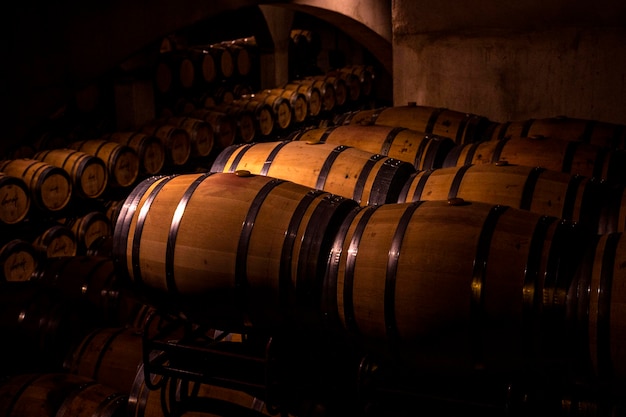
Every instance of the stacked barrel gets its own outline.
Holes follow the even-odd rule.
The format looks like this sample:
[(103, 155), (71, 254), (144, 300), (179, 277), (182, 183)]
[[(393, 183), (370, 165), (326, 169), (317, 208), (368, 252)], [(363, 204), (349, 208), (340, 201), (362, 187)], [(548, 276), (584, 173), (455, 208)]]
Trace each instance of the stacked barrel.
[[(364, 416), (408, 415), (417, 402), (438, 409), (439, 415), (623, 416), (622, 393), (626, 385), (626, 294), (623, 267), (626, 262), (626, 126), (564, 117), (495, 122), (482, 115), (414, 103), (403, 106), (367, 107), (376, 73), (370, 65), (348, 65), (323, 74), (302, 66), (287, 84), (261, 89), (258, 85), (258, 51), (254, 36), (211, 44), (167, 46), (153, 69), (159, 116), (131, 130), (110, 131), (96, 137), (48, 136), (0, 161), (0, 288), (0, 323), (10, 345), (1, 362), (0, 415), (101, 416), (225, 415)], [(314, 33), (298, 30), (291, 32), (295, 48), (316, 49)]]

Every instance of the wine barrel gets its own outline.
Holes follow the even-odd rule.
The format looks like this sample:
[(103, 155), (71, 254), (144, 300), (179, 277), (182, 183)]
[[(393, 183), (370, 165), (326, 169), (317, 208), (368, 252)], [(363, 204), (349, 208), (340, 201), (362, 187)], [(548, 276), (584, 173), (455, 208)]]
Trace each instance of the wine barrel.
[(289, 136), (290, 140), (308, 141), (313, 142), (319, 141), (339, 145), (352, 146), (373, 153), (377, 153), (411, 163), (418, 170), (440, 168), (449, 151), (455, 146), (451, 139), (425, 135), (421, 133), (404, 128), (394, 128), (382, 126), (355, 126), (337, 126), (296, 131)]
[(41, 282), (37, 278), (22, 282), (4, 282), (0, 294), (0, 322), (5, 340), (10, 342), (5, 344), (0, 362), (4, 375), (12, 373), (48, 370), (59, 370), (74, 340), (92, 329), (98, 322), (93, 310), (89, 305), (66, 297), (56, 288)]
[(472, 164), (489, 164), (505, 161), (511, 164), (542, 167), (546, 169), (605, 180), (620, 184), (626, 184), (626, 152), (618, 150), (608, 150), (594, 145), (543, 137), (525, 138), (518, 137), (500, 140), (479, 142), (472, 144), (458, 145), (450, 151), (441, 167), (448, 167)]
[(540, 168), (499, 163), (501, 164), (469, 165), (420, 171), (412, 175), (403, 188), (397, 201), (401, 203), (425, 200), (443, 200), (453, 198), (461, 198), (468, 201), (478, 201), (505, 205), (583, 224), (595, 233), (601, 234), (624, 230), (626, 217), (623, 196), (624, 192), (616, 193), (605, 183), (589, 178)]
[(81, 215), (59, 219), (58, 222), (70, 228), (74, 234), (77, 247), (76, 251), (78, 255), (84, 255), (89, 247), (92, 245), (95, 240), (102, 236), (110, 236), (112, 233), (112, 225), (105, 212), (94, 210)]
[(103, 327), (95, 329), (84, 337), (70, 350), (67, 358), (63, 365), (64, 369), (70, 373), (92, 379), (102, 384), (113, 388), (120, 392), (130, 393), (138, 369), (142, 361), (142, 333), (141, 329), (123, 326), (121, 327)]
[(604, 387), (621, 398), (621, 394), (626, 387), (626, 323), (624, 319), (626, 312), (626, 291), (624, 269), (626, 262), (626, 240), (622, 232), (605, 234), (594, 238), (587, 247), (587, 252), (581, 263), (574, 290), (576, 295), (576, 326), (577, 344), (580, 354), (576, 363), (580, 365), (578, 371), (582, 372), (582, 376)]
[(320, 111), (326, 113), (330, 112), (335, 108), (336, 100), (334, 87), (332, 83), (321, 80), (316, 80), (305, 78), (306, 79), (294, 80), (291, 82), (300, 86), (306, 86), (309, 88), (316, 89), (320, 92), (321, 106)]
[[(229, 146), (235, 143), (237, 136), (237, 121), (235, 117), (227, 113), (204, 108), (200, 109), (197, 109), (187, 115), (191, 117), (206, 121), (208, 123), (212, 126), (214, 135), (215, 143), (220, 149), (224, 149)], [(245, 141), (249, 141), (252, 139), (247, 137)]]
[(0, 247), (0, 282), (12, 282), (27, 281), (32, 279), (37, 267), (40, 257), (37, 251), (30, 242), (19, 238), (15, 238), (10, 240)]
[(132, 147), (120, 144), (116, 142), (99, 139), (92, 139), (90, 140), (77, 141), (70, 144), (70, 148), (75, 150), (84, 152), (91, 155), (99, 158), (104, 161), (108, 169), (108, 176), (111, 180), (110, 185), (124, 188), (133, 185), (137, 179), (139, 174), (139, 159), (137, 153)]
[(5, 160), (0, 163), (0, 171), (8, 175), (20, 178), (25, 182), (29, 190), (30, 201), (41, 211), (48, 213), (54, 213), (59, 212), (66, 208), (70, 201), (72, 196), (72, 180), (65, 170), (50, 164), (34, 159), (25, 158), (23, 159)]
[(196, 87), (206, 87), (217, 81), (218, 77), (217, 65), (214, 54), (211, 54), (207, 48), (191, 46), (185, 50), (186, 55), (193, 65), (195, 75)]
[(322, 101), (322, 93), (318, 87), (311, 83), (307, 84), (301, 83), (295, 81), (284, 85), (284, 90), (301, 93), (305, 96), (308, 112), (307, 116), (311, 117), (315, 117), (319, 116), (322, 111), (323, 104)]
[(542, 136), (569, 141), (587, 143), (610, 149), (626, 149), (626, 125), (611, 123), (590, 119), (574, 118), (561, 116), (553, 117), (510, 121), (494, 124), (489, 135), (490, 139), (499, 140), (509, 137), (525, 137)]
[(411, 103), (406, 106), (399, 106), (385, 107), (368, 110), (358, 110), (347, 114), (342, 121), (343, 124), (378, 125), (394, 127), (404, 127), (429, 134), (450, 138), (454, 140), (456, 144), (463, 144), (479, 142), (484, 139), (484, 131), (492, 124), (486, 117), (478, 115), (439, 107), (421, 106)]
[(347, 105), (349, 98), (348, 86), (346, 84), (345, 80), (339, 77), (331, 75), (314, 75), (306, 78), (316, 81), (320, 81), (326, 84), (332, 85), (333, 91), (334, 91), (335, 105), (338, 108), (343, 108)]
[(62, 168), (68, 173), (72, 181), (72, 186), (73, 193), (87, 199), (94, 199), (102, 195), (106, 188), (109, 180), (107, 166), (103, 160), (87, 153), (67, 148), (42, 151), (34, 155), (34, 159)]
[[(355, 201), (283, 180), (241, 172), (224, 173), (183, 174), (145, 180), (128, 196), (116, 223), (113, 246), (114, 258), (121, 273), (146, 293), (165, 294), (168, 305), (175, 305), (177, 299), (184, 300), (180, 308), (191, 309), (197, 299), (203, 308), (216, 308), (226, 297), (221, 296), (212, 302), (206, 302), (211, 296), (228, 295), (234, 290), (245, 292), (249, 290), (250, 310), (256, 310), (252, 304), (258, 302), (258, 323), (277, 306), (276, 298), (289, 305), (292, 295), (300, 299), (299, 305), (306, 309), (316, 293), (325, 268), (325, 261), (336, 230), (348, 211), (358, 205)], [(228, 310), (220, 307), (218, 317), (202, 314), (203, 319), (226, 319), (226, 324), (213, 327), (228, 329)]]
[(295, 90), (283, 88), (272, 88), (256, 94), (260, 95), (266, 92), (269, 96), (274, 95), (285, 98), (287, 99), (292, 110), (292, 113), (295, 123), (303, 123), (309, 117), (309, 104), (306, 96), (303, 92)]
[(191, 151), (192, 147), (190, 135), (185, 129), (158, 120), (154, 120), (145, 124), (142, 128), (142, 132), (146, 134), (158, 137), (162, 141), (165, 146), (166, 152), (166, 164), (178, 168), (187, 164), (191, 156)]
[(220, 153), (215, 160), (211, 168), (212, 172), (234, 172), (238, 170), (246, 170), (252, 173), (283, 179), (352, 199), (362, 204), (379, 204), (396, 202), (403, 186), (415, 170), (412, 164), (344, 145), (337, 146), (319, 142), (312, 144), (300, 141), (280, 141), (231, 146)]
[(212, 125), (208, 121), (186, 116), (174, 116), (166, 119), (165, 121), (178, 127), (185, 129), (189, 134), (191, 142), (191, 148), (192, 156), (199, 158), (203, 158), (209, 156), (214, 147), (214, 130)]
[(22, 178), (0, 172), (0, 223), (7, 225), (14, 225), (22, 222), (27, 216), (29, 212), (31, 199), (30, 192), (26, 183)]
[(77, 246), (76, 237), (72, 229), (67, 226), (60, 224), (53, 224), (45, 229), (34, 238), (32, 242), (33, 247), (42, 254), (43, 257), (49, 258), (71, 256), (75, 256), (77, 253)]
[(374, 72), (371, 66), (365, 65), (350, 65), (339, 69), (339, 72), (354, 75), (357, 79), (359, 83), (359, 98), (365, 98), (371, 96), (372, 93), (375, 76)]
[(176, 94), (189, 89), (194, 85), (194, 81), (196, 77), (193, 61), (182, 51), (167, 51), (159, 54), (154, 74), (154, 81), (157, 93), (164, 94)]
[(327, 317), (332, 317), (363, 346), (406, 366), (443, 376), (470, 373), (477, 368), (496, 373), (521, 371), (528, 362), (560, 369), (567, 354), (565, 316), (568, 305), (564, 295), (573, 277), (586, 237), (576, 226), (555, 218), (504, 206), (455, 199), (363, 207), (343, 223), (330, 255), (323, 306)]
[(272, 92), (265, 90), (248, 96), (243, 96), (241, 100), (249, 100), (252, 102), (259, 102), (264, 103), (270, 106), (273, 112), (276, 126), (277, 127), (282, 130), (286, 130), (292, 126), (296, 120), (293, 107), (290, 102), (289, 98), (284, 97), (276, 92)]
[(268, 135), (274, 130), (274, 117), (273, 112), (270, 106), (265, 104), (247, 99), (239, 99), (228, 105), (222, 105), (210, 108), (210, 111), (219, 112), (235, 119), (236, 127), (236, 134), (233, 142), (229, 142), (223, 141), (229, 146), (238, 141), (246, 143), (252, 142), (254, 139), (264, 135)]
[(56, 290), (64, 299), (77, 301), (88, 306), (93, 313), (94, 323), (103, 326), (116, 326), (125, 325), (130, 317), (134, 316), (139, 302), (126, 284), (119, 278), (112, 258), (103, 256), (78, 255), (43, 259), (38, 265), (34, 277), (39, 282)]
[(163, 143), (159, 138), (139, 132), (131, 131), (118, 131), (102, 138), (133, 148), (137, 154), (139, 161), (139, 170), (141, 174), (148, 175), (155, 175), (160, 173), (165, 163), (165, 147)]
[(62, 372), (49, 372), (47, 373), (22, 373), (10, 376), (0, 383), (0, 415), (9, 417), (124, 417), (128, 401), (128, 394), (119, 392), (110, 387), (95, 382), (91, 379)]

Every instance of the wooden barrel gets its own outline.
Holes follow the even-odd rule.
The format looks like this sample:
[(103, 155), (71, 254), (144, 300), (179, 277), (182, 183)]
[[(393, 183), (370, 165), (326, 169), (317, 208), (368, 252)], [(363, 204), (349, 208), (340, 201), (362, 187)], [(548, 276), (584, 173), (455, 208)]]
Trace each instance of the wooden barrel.
[(218, 79), (218, 72), (214, 54), (211, 54), (205, 47), (197, 47), (191, 46), (184, 51), (193, 64), (195, 72), (197, 75), (195, 79), (197, 87), (204, 87), (210, 85)]
[(241, 100), (249, 100), (253, 102), (259, 102), (264, 103), (270, 106), (273, 112), (276, 127), (282, 130), (285, 130), (291, 127), (296, 120), (294, 114), (294, 110), (289, 99), (289, 98), (284, 97), (276, 92), (272, 92), (265, 90), (248, 96), (243, 96)]
[(67, 372), (92, 379), (104, 385), (110, 386), (120, 392), (130, 393), (138, 368), (142, 362), (142, 329), (123, 326), (121, 327), (101, 327), (95, 329), (84, 337), (71, 349), (63, 366)]
[(138, 177), (139, 173), (139, 157), (135, 150), (131, 147), (112, 141), (97, 139), (78, 141), (71, 143), (70, 148), (81, 151), (99, 158), (104, 161), (108, 169), (108, 177), (112, 180), (108, 183), (113, 186), (124, 187), (128, 187), (134, 184)]
[(124, 417), (128, 400), (128, 394), (119, 392), (110, 387), (95, 382), (91, 379), (62, 372), (52, 372), (48, 373), (23, 373), (12, 375), (0, 383), (0, 415), (10, 417)]
[(303, 94), (306, 100), (306, 107), (308, 111), (307, 117), (315, 117), (319, 116), (323, 109), (322, 94), (319, 88), (312, 83), (307, 84), (296, 82), (287, 83), (283, 88), (284, 90)]
[(73, 193), (81, 197), (89, 199), (94, 199), (102, 195), (106, 188), (108, 183), (108, 169), (104, 161), (99, 158), (84, 152), (66, 148), (42, 151), (35, 154), (34, 159), (62, 168), (67, 172), (72, 180), (72, 186)]
[(175, 94), (193, 87), (195, 76), (195, 70), (193, 62), (186, 55), (183, 51), (170, 51), (159, 54), (154, 74), (155, 87), (157, 92), (163, 94)]
[(0, 172), (0, 223), (7, 225), (14, 225), (22, 222), (28, 216), (31, 201), (30, 192), (26, 183), (22, 178)]
[(510, 121), (494, 124), (489, 135), (490, 139), (498, 140), (510, 137), (526, 137), (541, 136), (568, 141), (587, 143), (610, 149), (626, 149), (626, 125), (611, 123), (590, 119), (575, 118), (560, 116), (562, 117), (553, 117)]
[(192, 156), (198, 158), (203, 158), (209, 156), (214, 146), (214, 130), (212, 125), (208, 121), (192, 117), (184, 116), (174, 116), (166, 119), (165, 121), (186, 130), (189, 134), (191, 142), (191, 148)]
[(215, 44), (208, 45), (208, 50), (215, 58), (215, 60), (218, 64), (218, 79), (228, 79), (234, 76), (235, 69), (235, 65), (231, 51), (225, 46), (216, 42)]
[(608, 150), (594, 145), (542, 137), (528, 138), (519, 138), (501, 139), (462, 145), (458, 145), (450, 151), (441, 167), (448, 167), (472, 164), (490, 164), (505, 161), (510, 164), (541, 167), (551, 170), (600, 179), (622, 184), (626, 184), (626, 152), (618, 150)]
[(406, 106), (385, 107), (368, 110), (358, 110), (347, 114), (343, 120), (343, 124), (378, 125), (397, 127), (404, 127), (429, 134), (450, 138), (454, 140), (456, 144), (463, 144), (479, 142), (484, 139), (484, 131), (491, 123), (486, 117), (445, 108), (426, 106), (419, 106), (412, 103)]
[(564, 336), (567, 301), (564, 295), (573, 277), (586, 237), (576, 226), (555, 218), (504, 206), (453, 199), (449, 201), (425, 201), (364, 207), (345, 221), (330, 255), (323, 306), (328, 317), (336, 317), (342, 328), (373, 352), (389, 356), (403, 364), (440, 375), (472, 373), (477, 368), (497, 372), (521, 371), (526, 364), (560, 366), (569, 349)]
[(351, 66), (346, 66), (339, 69), (339, 72), (344, 73), (350, 74), (355, 76), (359, 83), (359, 98), (365, 98), (371, 96), (372, 93), (375, 76), (374, 72), (371, 66), (365, 65), (349, 65)]
[(0, 294), (0, 324), (3, 330), (3, 338), (12, 342), (5, 344), (0, 364), (4, 374), (19, 372), (60, 369), (69, 349), (73, 345), (75, 338), (79, 338), (96, 325), (98, 317), (87, 304), (65, 297), (57, 288), (49, 286), (35, 278), (24, 282), (4, 282)]
[(16, 238), (8, 241), (0, 247), (0, 281), (5, 282), (14, 282), (27, 281), (31, 279), (36, 271), (40, 256), (31, 243), (20, 238)]
[(223, 43), (231, 53), (234, 64), (234, 77), (245, 78), (250, 76), (253, 67), (252, 52), (252, 47), (256, 46), (256, 42), (253, 37), (249, 38), (242, 38), (235, 40), (224, 42)]
[(405, 185), (396, 202), (402, 203), (424, 200), (444, 200), (454, 198), (461, 198), (468, 201), (479, 201), (510, 206), (583, 224), (595, 233), (601, 234), (623, 230), (626, 218), (623, 193), (616, 193), (604, 183), (590, 178), (549, 170), (543, 168), (503, 164), (487, 164), (483, 165), (469, 165), (420, 171), (412, 175)]
[(415, 170), (412, 164), (344, 145), (337, 146), (319, 142), (311, 144), (301, 141), (280, 141), (240, 145), (234, 145), (224, 150), (218, 155), (211, 168), (212, 172), (234, 172), (238, 170), (246, 170), (252, 173), (283, 179), (352, 199), (364, 205), (390, 203), (397, 201), (401, 189)]
[[(302, 86), (306, 86), (312, 89), (317, 89), (320, 93), (321, 108), (320, 111), (325, 113), (330, 112), (335, 108), (336, 100), (334, 87), (332, 83), (321, 80), (316, 80), (308, 78), (297, 80), (292, 81), (295, 85)], [(310, 108), (314, 106), (314, 104), (310, 104)]]
[(76, 216), (59, 219), (60, 223), (70, 228), (74, 234), (76, 241), (78, 255), (84, 255), (89, 247), (92, 245), (95, 240), (102, 236), (110, 236), (112, 233), (112, 224), (104, 211), (93, 210), (80, 215)]
[(306, 78), (332, 85), (334, 93), (335, 101), (335, 106), (338, 108), (344, 108), (348, 102), (349, 98), (349, 92), (345, 80), (339, 77), (331, 75), (317, 75)]
[[(295, 123), (303, 123), (309, 117), (309, 105), (307, 97), (304, 92), (301, 91), (283, 88), (272, 88), (274, 89), (263, 90), (269, 95), (276, 95), (287, 99), (292, 110), (292, 113)], [(261, 92), (256, 94), (262, 94)]]
[(142, 132), (146, 134), (158, 137), (164, 144), (166, 151), (166, 163), (173, 167), (181, 167), (187, 164), (191, 156), (191, 151), (192, 147), (190, 135), (186, 130), (177, 126), (157, 120), (153, 120), (142, 127)]
[[(194, 297), (202, 299), (202, 308), (216, 308), (219, 301), (225, 301), (225, 297), (220, 297), (213, 303), (206, 301), (213, 295), (248, 290), (251, 304), (258, 302), (259, 318), (276, 307), (276, 298), (287, 304), (292, 295), (300, 299), (300, 306), (306, 309), (317, 291), (324, 271), (328, 248), (336, 230), (348, 211), (358, 205), (355, 201), (283, 180), (238, 172), (225, 173), (184, 174), (144, 180), (128, 197), (116, 223), (113, 251), (120, 273), (147, 292), (151, 290), (167, 295), (170, 304), (180, 296), (184, 301), (181, 308), (192, 308)], [(221, 317), (201, 316), (210, 319), (228, 319), (228, 310), (219, 309)]]
[(155, 175), (160, 173), (165, 163), (165, 147), (162, 141), (157, 137), (134, 131), (118, 131), (102, 138), (133, 148), (137, 154), (139, 161), (139, 170), (140, 174), (149, 175)]
[[(213, 110), (206, 108), (200, 108), (202, 109), (197, 109), (187, 115), (191, 117), (203, 120), (210, 124), (213, 129), (214, 142), (221, 150), (235, 143), (237, 136), (237, 121), (235, 117), (227, 113)], [(247, 142), (252, 138), (246, 138)]]
[(574, 289), (576, 296), (576, 334), (580, 356), (576, 359), (582, 376), (604, 387), (621, 398), (621, 394), (626, 387), (626, 323), (624, 319), (626, 312), (626, 291), (624, 269), (626, 262), (626, 240), (623, 233), (610, 233), (595, 237), (588, 246), (588, 250), (580, 266), (577, 283)]
[(118, 326), (125, 325), (131, 316), (134, 316), (138, 302), (128, 286), (118, 276), (115, 270), (115, 266), (111, 257), (82, 255), (42, 259), (39, 263), (34, 277), (38, 281), (56, 290), (64, 299), (77, 301), (88, 306), (93, 313), (92, 317), (93, 325), (106, 326)]
[(382, 126), (355, 126), (335, 126), (327, 128), (315, 128), (307, 130), (296, 131), (290, 136), (291, 140), (307, 141), (314, 142), (319, 141), (332, 144), (350, 146), (373, 153), (377, 153), (411, 163), (418, 170), (440, 168), (448, 153), (454, 146), (454, 142), (450, 139), (431, 136), (404, 128), (394, 128)]
[[(289, 126), (291, 122), (290, 112), (287, 111), (284, 99), (279, 100), (279, 105), (281, 112), (281, 118), (279, 121), (273, 105), (264, 101), (251, 98), (251, 96), (243, 96), (240, 100), (236, 100), (233, 105), (239, 108), (240, 116), (238, 121), (240, 136), (244, 142), (250, 142), (256, 137), (265, 137), (271, 135), (278, 128), (282, 126)], [(251, 119), (252, 125), (245, 117), (246, 113), (254, 116)]]
[(55, 213), (65, 209), (71, 200), (72, 194), (72, 180), (65, 170), (53, 165), (35, 159), (23, 158), (24, 159), (5, 160), (0, 162), (0, 171), (8, 175), (23, 179), (29, 190), (30, 200), (36, 208), (44, 212), (51, 213)]
[(32, 243), (33, 247), (45, 257), (49, 258), (71, 256), (75, 256), (77, 253), (77, 244), (74, 232), (67, 226), (60, 224), (53, 224), (42, 231), (33, 239)]

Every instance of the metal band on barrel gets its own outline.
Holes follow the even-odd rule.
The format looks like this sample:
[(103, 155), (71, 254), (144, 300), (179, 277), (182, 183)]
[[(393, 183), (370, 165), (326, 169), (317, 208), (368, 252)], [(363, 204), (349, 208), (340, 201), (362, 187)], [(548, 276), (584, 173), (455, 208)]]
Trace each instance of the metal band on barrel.
[(355, 319), (353, 292), (354, 279), (356, 260), (360, 243), (365, 229), (369, 220), (379, 206), (368, 206), (359, 220), (351, 240), (346, 256), (346, 261), (343, 291), (343, 300), (345, 323), (346, 327), (350, 332), (355, 333), (359, 332)]
[(402, 243), (411, 219), (415, 211), (424, 201), (418, 201), (411, 204), (406, 208), (399, 221), (392, 239), (388, 254), (384, 294), (384, 319), (387, 338), (392, 350), (398, 346), (400, 337), (398, 331), (395, 312), (396, 282), (398, 263), (401, 252)]
[(500, 217), (508, 208), (507, 206), (497, 205), (492, 207), (483, 224), (476, 249), (476, 253), (474, 258), (471, 287), (470, 317), (472, 356), (478, 365), (483, 360), (482, 343), (482, 328), (484, 320), (484, 302), (487, 267), (492, 238), (496, 230)]
[(177, 287), (174, 275), (175, 251), (177, 236), (182, 218), (186, 210), (187, 205), (193, 194), (197, 188), (207, 177), (212, 175), (214, 172), (208, 172), (194, 180), (184, 193), (179, 202), (174, 213), (170, 224), (166, 247), (165, 265), (166, 281), (168, 292), (173, 293), (177, 293)]

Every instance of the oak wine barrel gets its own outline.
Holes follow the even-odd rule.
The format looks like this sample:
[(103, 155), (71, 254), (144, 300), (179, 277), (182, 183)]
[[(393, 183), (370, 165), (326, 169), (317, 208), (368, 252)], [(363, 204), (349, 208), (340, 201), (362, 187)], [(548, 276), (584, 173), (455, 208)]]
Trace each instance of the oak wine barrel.
[(121, 144), (133, 148), (137, 154), (139, 161), (139, 173), (145, 175), (155, 175), (160, 173), (165, 163), (165, 146), (159, 138), (141, 132), (131, 131), (116, 131), (104, 137), (102, 139), (113, 141)]
[(576, 319), (578, 358), (578, 375), (605, 387), (620, 398), (623, 391), (626, 387), (626, 323), (624, 319), (626, 312), (626, 278), (624, 268), (626, 261), (626, 241), (622, 232), (597, 235), (587, 247), (587, 251), (581, 263), (574, 288), (576, 305), (574, 312)]
[(75, 234), (70, 227), (58, 223), (49, 226), (42, 231), (32, 240), (32, 244), (35, 249), (42, 254), (43, 257), (48, 258), (71, 256), (77, 255), (77, 243)]
[(337, 146), (319, 142), (311, 144), (301, 141), (280, 141), (231, 146), (220, 153), (215, 160), (211, 168), (212, 172), (234, 172), (238, 170), (246, 170), (252, 173), (283, 179), (352, 199), (363, 205), (396, 202), (401, 189), (415, 170), (412, 164), (378, 154), (374, 154), (360, 149), (342, 145)]
[(499, 139), (462, 145), (457, 145), (446, 157), (442, 167), (458, 166), (470, 164), (490, 164), (505, 161), (511, 164), (542, 167), (546, 169), (605, 180), (620, 184), (626, 184), (626, 151), (610, 150), (589, 144), (543, 137), (524, 138), (523, 137)]
[(558, 368), (567, 366), (566, 313), (569, 300), (564, 296), (573, 278), (586, 236), (576, 225), (558, 219), (504, 206), (455, 199), (448, 201), (424, 201), (363, 207), (345, 221), (337, 236), (330, 256), (323, 306), (327, 316), (335, 318), (342, 328), (368, 349), (405, 365), (442, 375), (465, 374), (479, 368), (495, 374), (519, 371), (529, 362)]
[(440, 107), (424, 106), (411, 103), (406, 106), (400, 106), (384, 107), (366, 110), (357, 110), (346, 114), (341, 123), (346, 124), (369, 125), (378, 125), (396, 127), (404, 127), (429, 134), (450, 138), (457, 144), (475, 143), (484, 140), (484, 131), (492, 124), (486, 117), (478, 115)]
[(134, 184), (138, 177), (139, 173), (139, 158), (136, 152), (132, 147), (120, 144), (116, 142), (99, 139), (91, 139), (89, 140), (77, 141), (70, 144), (70, 148), (81, 151), (99, 158), (104, 161), (108, 169), (109, 184), (113, 186), (123, 187), (129, 187)]
[(14, 238), (0, 246), (0, 282), (16, 282), (27, 281), (33, 278), (35, 272), (40, 259), (40, 255), (30, 242), (20, 238)]
[(30, 200), (37, 209), (45, 213), (54, 213), (59, 212), (66, 208), (70, 202), (72, 197), (72, 181), (68, 173), (61, 168), (35, 159), (25, 158), (20, 159), (6, 160), (0, 162), (0, 171), (7, 175), (14, 176), (23, 180), (28, 187)]
[(62, 168), (68, 173), (72, 181), (72, 186), (73, 193), (83, 198), (90, 199), (94, 199), (102, 195), (106, 189), (109, 181), (108, 168), (103, 160), (88, 153), (67, 148), (41, 151), (34, 155), (34, 159)]
[(500, 163), (498, 164), (469, 165), (420, 171), (412, 175), (403, 188), (398, 199), (399, 203), (412, 202), (422, 200), (444, 200), (454, 198), (461, 198), (468, 201), (478, 201), (505, 205), (583, 224), (595, 233), (601, 234), (623, 230), (626, 225), (626, 199), (623, 188), (617, 189), (595, 179), (536, 167)]
[(120, 392), (130, 393), (138, 368), (142, 362), (142, 329), (121, 326), (119, 327), (98, 327), (81, 339), (76, 345), (71, 348), (63, 365), (64, 369), (69, 373), (92, 379), (102, 384), (113, 388)]
[(191, 142), (191, 153), (193, 157), (202, 158), (209, 156), (214, 146), (214, 130), (212, 125), (208, 121), (192, 117), (184, 116), (173, 116), (166, 119), (165, 121), (178, 127), (185, 129), (189, 134)]
[[(219, 296), (213, 303), (206, 300), (219, 294), (228, 295), (235, 290), (249, 302), (251, 310), (259, 309), (258, 317), (252, 314), (251, 321), (263, 322), (265, 314), (282, 304), (290, 308), (292, 296), (299, 300), (299, 308), (307, 309), (318, 291), (329, 247), (336, 231), (348, 211), (358, 205), (355, 201), (287, 181), (237, 171), (233, 173), (184, 174), (146, 179), (128, 196), (116, 223), (113, 246), (114, 257), (120, 273), (146, 294), (153, 293), (157, 305), (159, 295), (165, 295), (168, 305), (176, 305), (182, 299), (184, 309), (191, 310), (199, 297), (203, 308), (216, 308), (227, 297)], [(226, 329), (230, 324), (229, 309), (220, 307), (218, 316), (202, 314), (203, 319), (227, 321), (223, 324), (217, 323), (212, 327)]]
[(451, 139), (425, 135), (423, 133), (403, 128), (394, 128), (383, 126), (364, 126), (350, 125), (348, 126), (336, 126), (325, 128), (317, 128), (295, 131), (287, 138), (294, 140), (314, 142), (318, 141), (338, 145), (351, 146), (372, 153), (376, 153), (411, 163), (418, 170), (437, 168), (441, 166), (449, 151), (454, 147), (454, 143)]
[(604, 122), (596, 120), (560, 116), (556, 117), (535, 118), (498, 123), (494, 123), (488, 138), (498, 140), (510, 137), (526, 137), (541, 136), (570, 141), (586, 143), (610, 149), (626, 149), (626, 125)]
[(39, 372), (37, 373), (23, 373), (12, 375), (0, 382), (0, 414), (4, 417), (124, 417), (128, 400), (128, 394), (119, 392), (112, 388), (96, 382), (91, 379), (63, 372)]
[(102, 211), (97, 210), (93, 210), (79, 215), (58, 219), (58, 222), (70, 228), (74, 234), (77, 247), (76, 251), (78, 255), (84, 255), (89, 247), (93, 244), (94, 241), (103, 236), (110, 236), (112, 233), (112, 225), (107, 214)]
[[(232, 115), (222, 112), (206, 108), (201, 108), (189, 113), (189, 117), (197, 118), (205, 121), (212, 126), (216, 145), (221, 149), (223, 149), (235, 143), (237, 136), (237, 131), (238, 127), (236, 118)], [(248, 137), (246, 141), (250, 140)]]
[(30, 192), (26, 183), (22, 178), (7, 174), (0, 171), (0, 223), (6, 225), (13, 225), (18, 224), (28, 217), (31, 200)]
[(181, 167), (187, 164), (191, 156), (192, 145), (189, 133), (184, 129), (174, 125), (158, 120), (154, 120), (145, 124), (142, 128), (142, 132), (146, 134), (158, 137), (164, 144), (166, 152), (166, 164), (176, 168)]

